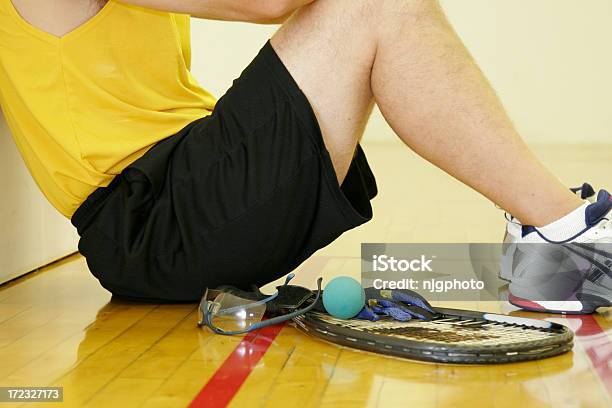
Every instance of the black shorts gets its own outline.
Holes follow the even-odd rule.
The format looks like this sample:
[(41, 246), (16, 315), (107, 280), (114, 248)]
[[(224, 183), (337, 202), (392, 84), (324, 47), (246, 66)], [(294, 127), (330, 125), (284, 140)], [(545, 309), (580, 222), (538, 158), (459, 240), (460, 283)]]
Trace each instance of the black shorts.
[(309, 103), (268, 42), (254, 60), (219, 101), (211, 115), (195, 121), (176, 134), (158, 143), (142, 157), (129, 166), (106, 187), (99, 188), (81, 205), (72, 218), (80, 236), (79, 250), (85, 257), (90, 270), (103, 286), (115, 295), (151, 301), (198, 301), (206, 288), (226, 284), (247, 288), (268, 283), (290, 272), (319, 249), (329, 244), (344, 232), (368, 221), (373, 216), (370, 201), (377, 193), (376, 183), (362, 150), (358, 147), (345, 181), (339, 186), (314, 113)]

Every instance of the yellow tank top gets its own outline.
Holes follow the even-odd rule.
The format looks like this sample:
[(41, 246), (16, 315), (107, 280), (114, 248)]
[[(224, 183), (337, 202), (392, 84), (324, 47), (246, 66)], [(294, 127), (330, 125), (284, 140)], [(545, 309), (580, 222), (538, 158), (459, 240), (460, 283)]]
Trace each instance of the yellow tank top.
[(110, 0), (96, 16), (64, 36), (57, 37), (32, 26), (21, 17), (10, 0), (0, 0), (0, 104), (17, 146), (37, 184), (51, 203), (65, 216), (71, 217), (80, 204), (98, 187), (105, 186), (128, 165), (140, 157), (157, 142), (177, 132), (189, 123), (210, 113), (216, 100), (197, 83), (190, 72), (190, 47), (189, 16), (158, 11), (127, 5)]

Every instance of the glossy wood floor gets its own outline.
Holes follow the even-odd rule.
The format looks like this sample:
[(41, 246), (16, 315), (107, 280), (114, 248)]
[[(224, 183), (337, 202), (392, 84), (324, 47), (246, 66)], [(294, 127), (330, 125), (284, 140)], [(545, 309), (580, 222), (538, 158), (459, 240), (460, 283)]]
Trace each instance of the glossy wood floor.
[[(264, 335), (248, 340), (213, 335), (196, 327), (196, 305), (147, 305), (114, 301), (89, 273), (83, 259), (77, 255), (0, 288), (0, 386), (64, 386), (64, 404), (24, 404), (30, 406), (113, 407), (185, 407), (200, 394), (199, 406), (220, 406), (223, 399), (234, 407), (370, 407), (612, 407), (612, 312), (607, 310), (594, 317), (567, 318), (518, 312), (501, 302), (461, 303), (460, 307), (528, 315), (540, 318), (551, 317), (577, 330), (578, 338), (573, 353), (537, 362), (492, 366), (460, 366), (428, 364), (391, 358), (340, 348), (308, 337), (286, 325), (272, 341)], [(380, 143), (365, 146), (379, 181), (380, 195), (374, 202), (376, 221), (348, 233), (300, 267), (296, 283), (313, 285), (318, 276), (329, 278), (342, 274), (358, 277), (360, 242), (499, 242), (503, 227), (503, 215), (493, 205), (423, 161), (398, 144)], [(570, 147), (537, 147), (536, 151), (568, 185), (581, 184), (583, 179), (612, 188), (612, 146)], [(265, 351), (260, 361), (255, 357)]]

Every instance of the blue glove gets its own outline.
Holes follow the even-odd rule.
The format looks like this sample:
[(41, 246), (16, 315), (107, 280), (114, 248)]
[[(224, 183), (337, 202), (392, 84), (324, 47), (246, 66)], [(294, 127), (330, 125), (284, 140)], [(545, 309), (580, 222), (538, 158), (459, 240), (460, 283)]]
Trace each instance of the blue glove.
[(366, 288), (366, 305), (356, 317), (358, 319), (377, 321), (383, 316), (388, 316), (395, 320), (404, 322), (409, 321), (414, 318), (422, 320), (431, 320), (437, 313), (433, 307), (421, 296), (417, 293), (409, 290), (378, 290), (374, 288)]

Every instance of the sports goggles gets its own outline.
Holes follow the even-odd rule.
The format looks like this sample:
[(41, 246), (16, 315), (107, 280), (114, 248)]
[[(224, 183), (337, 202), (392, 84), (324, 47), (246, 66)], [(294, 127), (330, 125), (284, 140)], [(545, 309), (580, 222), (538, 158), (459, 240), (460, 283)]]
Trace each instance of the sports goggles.
[[(199, 327), (207, 326), (214, 332), (218, 334), (229, 335), (243, 334), (292, 319), (305, 313), (312, 309), (318, 301), (321, 293), (321, 287), (322, 277), (317, 280), (317, 289), (315, 300), (305, 308), (299, 309), (286, 314), (267, 319), (263, 319), (269, 304), (278, 297), (279, 291), (269, 296), (259, 300), (248, 299), (222, 290), (215, 290), (207, 289), (199, 305)], [(284, 283), (283, 287), (287, 286), (290, 281), (295, 275), (289, 274)]]

